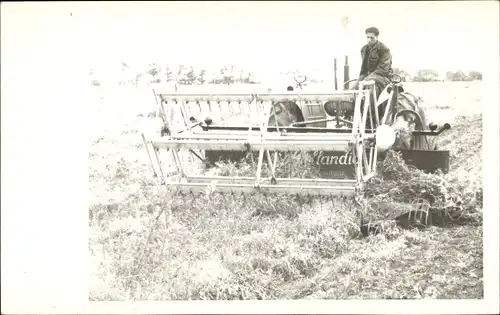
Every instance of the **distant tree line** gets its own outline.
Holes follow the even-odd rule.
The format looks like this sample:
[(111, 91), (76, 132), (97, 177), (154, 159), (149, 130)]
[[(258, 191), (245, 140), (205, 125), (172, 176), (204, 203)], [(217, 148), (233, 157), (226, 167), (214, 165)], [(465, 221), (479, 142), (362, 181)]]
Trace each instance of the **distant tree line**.
[(410, 81), (415, 82), (428, 82), (451, 81), (467, 81), (482, 80), (482, 73), (478, 71), (471, 71), (465, 72), (461, 70), (453, 71), (449, 71), (444, 75), (440, 75), (438, 71), (431, 69), (426, 69), (418, 70), (416, 74), (412, 76), (407, 72), (403, 70), (399, 69), (394, 69), (394, 73), (399, 74), (403, 79), (403, 81), (408, 82)]
[[(180, 85), (222, 84), (238, 84), (236, 83), (253, 84), (258, 83), (255, 79), (255, 74), (251, 71), (246, 71), (242, 69), (237, 69), (236, 65), (223, 66), (218, 70), (208, 74), (207, 69), (203, 68), (196, 69), (192, 66), (183, 65), (169, 66), (171, 65), (160, 66), (157, 62), (150, 63), (146, 68), (132, 70), (126, 62), (120, 63), (122, 73), (118, 83), (120, 85), (133, 85), (137, 87), (140, 83), (154, 84), (174, 82)], [(95, 86), (99, 86), (101, 80), (97, 72), (91, 69), (89, 74), (91, 77), (91, 84)]]
[(466, 74), (462, 71), (458, 70), (460, 71), (453, 72), (451, 71), (447, 72), (446, 76), (448, 80), (455, 81), (465, 81), (482, 80), (482, 73), (478, 71), (471, 71), (467, 74)]
[[(260, 82), (252, 71), (237, 68), (235, 65), (225, 65), (215, 71), (212, 69), (209, 74), (207, 69), (184, 65), (166, 65), (162, 66), (155, 62), (150, 63), (145, 67), (133, 69), (125, 62), (121, 62), (116, 65), (120, 68), (116, 72), (121, 72), (117, 79), (119, 85), (131, 85), (136, 87), (140, 84), (157, 84), (173, 82), (180, 85), (226, 84), (254, 84)], [(437, 71), (430, 69), (426, 69), (418, 70), (415, 75), (410, 75), (407, 71), (397, 68), (393, 68), (393, 73), (400, 75), (403, 82), (427, 82), (450, 81), (465, 81), (482, 80), (482, 73), (478, 71), (471, 71), (465, 72), (461, 70), (453, 71), (448, 71), (445, 76), (441, 75)], [(102, 78), (98, 72), (91, 68), (89, 73), (92, 85), (97, 86), (101, 85)], [(307, 80), (312, 83), (318, 81), (311, 77)], [(287, 75), (294, 71), (290, 70)]]

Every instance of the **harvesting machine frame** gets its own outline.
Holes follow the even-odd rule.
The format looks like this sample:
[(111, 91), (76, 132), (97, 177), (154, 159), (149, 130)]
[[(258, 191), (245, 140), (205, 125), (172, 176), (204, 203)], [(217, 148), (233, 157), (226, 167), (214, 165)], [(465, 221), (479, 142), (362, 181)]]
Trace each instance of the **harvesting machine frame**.
[[(389, 97), (384, 100), (378, 99), (375, 94), (374, 81), (361, 81), (357, 90), (337, 90), (326, 93), (302, 93), (300, 88), (298, 92), (251, 94), (187, 94), (154, 92), (163, 124), (161, 133), (150, 139), (142, 135), (155, 177), (159, 174), (162, 184), (185, 191), (210, 193), (215, 190), (227, 192), (262, 192), (301, 193), (317, 195), (331, 195), (352, 196), (363, 191), (366, 184), (377, 173), (377, 162), (380, 156), (376, 138), (396, 116), (404, 113), (394, 110), (400, 88), (401, 77), (393, 76), (393, 81), (385, 88)], [(344, 165), (344, 170), (351, 168), (353, 177), (332, 178), (327, 175), (320, 179), (292, 178), (279, 178), (275, 176), (279, 151), (307, 151), (344, 153), (344, 157), (352, 158), (353, 166)], [(209, 176), (197, 174), (188, 174), (181, 156), (182, 151), (188, 151), (206, 164), (213, 164), (216, 155), (238, 151), (242, 153), (258, 152), (258, 160), (255, 175), (250, 177), (232, 176)], [(284, 107), (276, 106), (288, 101), (299, 102), (303, 112), (308, 105), (322, 108), (325, 119), (312, 119), (300, 122), (301, 127), (296, 127), (297, 123), (287, 126), (269, 126), (269, 117)], [(222, 114), (226, 103), (226, 112), (230, 112), (236, 107), (250, 109), (250, 122), (246, 125), (226, 126), (213, 124), (210, 120), (200, 121), (194, 117), (210, 113), (217, 108)], [(447, 173), (449, 152), (429, 149), (419, 150), (411, 149), (403, 150), (403, 158), (418, 167), (432, 171), (437, 167), (425, 165), (431, 155), (438, 158), (438, 168)], [(412, 132), (412, 136), (434, 136), (451, 127), (448, 123), (439, 129), (425, 130), (426, 126)], [(175, 167), (174, 171), (168, 172), (164, 171), (160, 155), (160, 149), (171, 154)], [(182, 127), (174, 128), (168, 113), (178, 112), (182, 118)], [(265, 156), (271, 173), (271, 177), (262, 177), (262, 171)], [(316, 127), (307, 127), (308, 124), (334, 123), (334, 128)], [(325, 107), (327, 103), (334, 104), (334, 115), (329, 115)], [(352, 119), (341, 118), (346, 108)], [(384, 102), (388, 103), (384, 111), (380, 112), (380, 107)], [(305, 82), (305, 77), (301, 80), (296, 80), (299, 86)], [(348, 83), (348, 79), (344, 78), (344, 85)], [(413, 112), (417, 118), (420, 118), (417, 112)], [(336, 159), (330, 154), (330, 160)]]

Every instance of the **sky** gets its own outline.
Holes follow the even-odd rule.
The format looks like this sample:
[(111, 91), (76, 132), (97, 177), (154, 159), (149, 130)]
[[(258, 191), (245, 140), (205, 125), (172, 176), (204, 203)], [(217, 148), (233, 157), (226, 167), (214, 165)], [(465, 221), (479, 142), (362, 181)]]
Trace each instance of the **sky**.
[[(40, 50), (56, 49), (71, 42), (82, 66), (97, 67), (123, 61), (138, 67), (155, 60), (162, 65), (168, 63), (183, 63), (205, 67), (236, 64), (240, 67), (266, 72), (300, 68), (332, 70), (334, 57), (338, 59), (338, 68), (342, 68), (345, 54), (349, 55), (352, 72), (357, 72), (361, 63), (359, 50), (365, 43), (364, 30), (371, 25), (380, 29), (379, 39), (391, 49), (394, 67), (410, 70), (431, 68), (443, 71), (449, 69), (481, 69), (488, 67), (483, 54), (491, 44), (485, 35), (498, 25), (497, 15), (498, 5), (495, 1), (337, 2), (294, 1), (290, 2), (211, 2), (77, 2), (59, 3), (53, 2), (2, 4), (2, 26), (8, 25), (7, 31), (16, 29), (15, 33), (2, 31), (2, 37), (13, 39), (2, 44), (14, 55), (27, 52), (14, 52), (15, 44), (24, 33), (34, 37), (40, 31)], [(341, 18), (347, 16), (349, 22), (346, 28), (341, 25)]]

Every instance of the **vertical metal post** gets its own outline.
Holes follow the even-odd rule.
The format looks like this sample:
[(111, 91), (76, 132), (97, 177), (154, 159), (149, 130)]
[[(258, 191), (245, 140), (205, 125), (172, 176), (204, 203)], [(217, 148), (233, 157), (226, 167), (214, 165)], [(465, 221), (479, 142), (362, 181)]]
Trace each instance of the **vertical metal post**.
[(337, 75), (337, 58), (334, 58), (334, 84), (336, 92), (338, 90)]
[(348, 57), (346, 54), (345, 58), (344, 73), (344, 90), (347, 90), (349, 87), (345, 84), (350, 80), (349, 75), (349, 70)]
[(350, 42), (349, 37), (349, 17), (347, 16), (343, 16), (341, 20), (342, 28), (344, 37), (345, 55), (344, 75), (343, 90), (348, 90), (349, 88), (346, 84), (349, 80), (349, 66), (348, 62), (349, 42)]

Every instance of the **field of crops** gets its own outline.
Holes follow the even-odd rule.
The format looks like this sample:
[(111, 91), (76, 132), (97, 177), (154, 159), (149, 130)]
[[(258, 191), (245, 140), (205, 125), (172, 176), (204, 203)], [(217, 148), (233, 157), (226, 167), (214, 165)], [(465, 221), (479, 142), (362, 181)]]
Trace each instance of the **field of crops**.
[[(91, 200), (89, 210), (90, 300), (270, 299), (407, 299), (424, 298), (447, 299), (479, 299), (483, 297), (482, 200), (482, 119), (481, 82), (439, 82), (435, 83), (407, 83), (406, 90), (422, 97), (428, 109), (430, 120), (451, 123), (453, 129), (437, 139), (440, 146), (451, 151), (450, 173), (443, 175), (426, 175), (407, 168), (394, 156), (381, 167), (383, 171), (370, 188), (369, 210), (374, 219), (385, 219), (387, 213), (395, 214), (411, 206), (411, 202), (431, 193), (436, 198), (438, 206), (454, 208), (460, 217), (454, 224), (420, 230), (403, 230), (395, 226), (381, 234), (365, 237), (361, 236), (355, 203), (343, 200), (291, 200), (285, 196), (260, 196), (214, 195), (210, 197), (175, 196), (167, 192), (153, 179), (147, 155), (139, 132), (153, 122), (146, 113), (153, 111), (155, 106), (152, 92), (128, 90), (109, 92), (95, 91), (89, 159), (89, 177)], [(199, 93), (214, 92), (215, 87), (196, 87)], [(254, 91), (263, 87), (250, 86), (243, 92)], [(235, 88), (218, 86), (219, 91)]]

